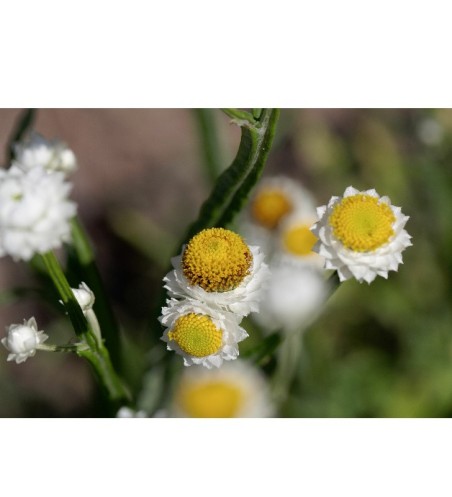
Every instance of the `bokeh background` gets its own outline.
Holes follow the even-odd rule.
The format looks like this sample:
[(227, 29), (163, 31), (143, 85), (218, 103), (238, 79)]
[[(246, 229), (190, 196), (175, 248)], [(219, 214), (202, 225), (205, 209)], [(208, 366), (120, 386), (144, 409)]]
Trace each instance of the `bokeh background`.
[[(404, 265), (386, 281), (380, 277), (370, 285), (349, 281), (343, 284), (330, 299), (322, 316), (305, 332), (303, 351), (289, 395), (278, 414), (287, 417), (449, 417), (452, 407), (452, 109), (282, 109), (273, 148), (263, 175), (286, 174), (313, 192), (321, 206), (333, 195), (341, 195), (349, 184), (359, 189), (375, 188), (411, 217), (406, 228), (413, 237), (413, 245), (404, 254)], [(164, 343), (158, 341), (152, 319), (170, 256), (177, 250), (177, 243), (211, 189), (212, 179), (205, 164), (201, 117), (208, 120), (209, 128), (216, 130), (218, 163), (225, 168), (235, 155), (240, 137), (239, 129), (219, 110), (161, 109), (43, 109), (38, 111), (34, 128), (47, 138), (57, 137), (65, 141), (78, 157), (79, 169), (72, 177), (79, 213), (95, 245), (99, 265), (123, 332), (124, 373), (135, 392), (141, 388), (145, 372), (166, 353)], [(39, 353), (24, 364), (6, 363), (7, 351), (0, 349), (0, 417), (59, 416), (95, 416), (103, 413), (99, 393), (86, 363), (71, 355)], [(0, 330), (33, 315), (55, 342), (68, 340), (71, 336), (70, 326), (56, 306), (28, 291), (14, 292), (10, 290), (38, 287), (27, 265), (0, 258)], [(0, 148), (6, 161), (6, 147), (20, 109), (4, 109), (0, 111)], [(151, 377), (161, 391), (166, 389), (165, 377)]]

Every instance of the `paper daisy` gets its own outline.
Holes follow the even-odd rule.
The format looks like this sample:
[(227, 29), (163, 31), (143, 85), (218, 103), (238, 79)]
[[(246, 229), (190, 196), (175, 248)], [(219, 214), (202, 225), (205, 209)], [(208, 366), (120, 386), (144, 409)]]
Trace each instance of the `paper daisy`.
[(274, 408), (270, 399), (269, 391), (265, 377), (260, 370), (244, 361), (238, 360), (231, 363), (224, 364), (220, 369), (212, 370), (196, 367), (185, 370), (176, 389), (171, 409), (171, 416), (176, 417), (213, 418), (270, 417), (274, 414)]
[(282, 331), (286, 333), (293, 333), (306, 329), (320, 313), (323, 309), (329, 294), (327, 281), (325, 280), (323, 271), (313, 266), (282, 261), (271, 265), (271, 277), (268, 286), (263, 294), (260, 312), (251, 314), (252, 318), (267, 332)]
[(402, 214), (400, 207), (392, 206), (389, 197), (380, 197), (374, 189), (361, 192), (350, 186), (345, 191), (343, 197), (332, 197), (328, 204), (317, 209), (319, 221), (311, 228), (318, 241), (313, 249), (325, 258), (325, 268), (337, 270), (341, 282), (354, 277), (360, 282), (372, 282), (378, 275), (387, 278), (389, 271), (398, 271), (398, 265), (402, 263), (402, 251), (411, 244), (410, 240), (411, 236), (403, 229), (409, 217)]
[(68, 148), (66, 144), (58, 140), (47, 140), (38, 133), (33, 132), (23, 141), (14, 144), (15, 159), (14, 164), (27, 171), (36, 167), (42, 167), (49, 172), (60, 171), (67, 174), (73, 172), (77, 167), (77, 162), (74, 153)]
[(69, 222), (76, 212), (76, 204), (67, 198), (72, 186), (65, 181), (64, 174), (59, 172), (47, 174), (42, 167), (37, 167), (25, 172), (14, 165), (7, 170), (0, 170), (0, 255), (10, 255), (16, 260), (29, 260), (37, 253), (44, 253), (52, 249), (59, 248), (63, 243), (70, 241), (70, 227)]
[(236, 359), (239, 354), (238, 343), (248, 336), (245, 330), (239, 326), (237, 316), (228, 312), (216, 310), (200, 302), (187, 299), (180, 301), (170, 299), (169, 306), (162, 309), (162, 316), (158, 319), (166, 328), (161, 339), (167, 343), (167, 349), (172, 350), (183, 357), (185, 366), (190, 366), (194, 364), (201, 365), (207, 368), (218, 367), (226, 360)]
[(240, 316), (245, 316), (253, 311), (257, 311), (262, 285), (268, 275), (268, 266), (263, 262), (264, 256), (258, 247), (248, 246), (238, 234), (222, 228), (211, 228), (202, 231), (193, 237), (184, 248), (181, 255), (172, 259), (174, 270), (168, 273), (164, 278), (165, 286), (171, 296), (178, 298), (191, 298), (215, 308), (235, 313)]
[(41, 344), (47, 340), (48, 336), (42, 331), (38, 331), (36, 320), (33, 317), (28, 320), (24, 320), (24, 324), (13, 324), (6, 328), (7, 332), (7, 336), (0, 341), (6, 349), (10, 352), (7, 358), (7, 361), (15, 360), (17, 364), (24, 362), (30, 357), (34, 356), (37, 349), (39, 349)]

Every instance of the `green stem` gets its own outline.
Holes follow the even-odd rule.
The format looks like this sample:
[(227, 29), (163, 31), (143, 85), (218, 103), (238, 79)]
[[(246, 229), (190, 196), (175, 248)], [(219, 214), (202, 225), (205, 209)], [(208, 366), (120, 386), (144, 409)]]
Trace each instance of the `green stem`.
[(62, 270), (59, 262), (53, 252), (47, 252), (41, 256), (47, 271), (55, 286), (66, 310), (69, 316), (75, 332), (79, 336), (84, 337), (89, 331), (88, 323), (83, 313), (83, 312), (74, 296), (71, 288)]
[(221, 150), (217, 132), (216, 119), (215, 111), (212, 109), (200, 109), (194, 109), (194, 113), (199, 131), (201, 152), (203, 157), (203, 162), (205, 167), (206, 175), (213, 184), (221, 172), (223, 164)]
[(130, 400), (130, 394), (115, 371), (111, 362), (109, 354), (102, 341), (98, 340), (96, 334), (92, 329), (77, 301), (66, 278), (58, 260), (53, 252), (47, 252), (41, 256), (48, 273), (56, 288), (68, 314), (76, 334), (87, 347), (86, 349), (79, 348), (77, 352), (79, 356), (85, 357), (91, 364), (100, 382), (105, 389), (111, 401), (117, 402)]
[(104, 338), (110, 352), (113, 363), (115, 367), (120, 368), (120, 350), (119, 327), (112, 310), (97, 266), (95, 260), (95, 256), (87, 234), (79, 219), (76, 216), (71, 222), (71, 226), (73, 245), (72, 244), (73, 251), (70, 255), (70, 263), (75, 265), (75, 272), (88, 286), (93, 292), (95, 296), (95, 302), (93, 308), (100, 323)]

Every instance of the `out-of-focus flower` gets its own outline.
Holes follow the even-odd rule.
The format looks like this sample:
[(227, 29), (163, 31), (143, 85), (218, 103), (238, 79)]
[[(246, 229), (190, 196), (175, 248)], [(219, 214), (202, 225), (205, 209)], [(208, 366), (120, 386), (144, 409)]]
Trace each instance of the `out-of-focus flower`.
[(117, 418), (144, 418), (148, 417), (146, 413), (147, 412), (145, 412), (141, 410), (134, 410), (128, 407), (124, 406), (118, 410), (118, 411), (116, 415)]
[(77, 162), (74, 153), (68, 148), (66, 144), (58, 140), (47, 140), (36, 132), (32, 132), (25, 140), (14, 144), (15, 159), (14, 164), (27, 171), (37, 167), (41, 167), (50, 172), (60, 171), (67, 174), (73, 172), (77, 167)]
[(248, 417), (271, 417), (274, 413), (274, 408), (271, 402), (269, 391), (265, 377), (259, 369), (242, 360), (238, 360), (231, 363), (224, 364), (221, 368), (209, 371), (199, 367), (192, 368), (185, 370), (176, 389), (171, 409), (171, 416), (178, 417), (211, 418)]
[(17, 364), (24, 362), (26, 359), (35, 355), (37, 349), (39, 349), (41, 344), (47, 340), (48, 336), (43, 331), (39, 331), (34, 316), (27, 321), (25, 319), (23, 324), (12, 324), (7, 328), (7, 336), (0, 341), (6, 349), (10, 352), (7, 358), (7, 361), (15, 360)]
[(286, 217), (295, 212), (301, 212), (305, 215), (315, 216), (315, 203), (311, 193), (289, 177), (281, 176), (263, 178), (259, 183), (254, 191), (248, 207), (240, 217), (240, 231), (248, 243), (259, 246), (266, 255), (270, 256), (273, 252), (275, 239), (274, 234)]
[(332, 197), (328, 204), (318, 208), (318, 222), (312, 227), (312, 231), (319, 239), (313, 249), (325, 258), (325, 268), (337, 270), (341, 282), (353, 277), (360, 282), (372, 282), (378, 275), (387, 278), (389, 271), (398, 271), (398, 265), (402, 263), (402, 251), (411, 244), (409, 234), (403, 229), (409, 217), (402, 214), (400, 207), (392, 206), (389, 197), (380, 197), (374, 189), (361, 192), (350, 186), (345, 191), (343, 197)]
[(239, 326), (237, 316), (232, 313), (215, 309), (199, 301), (188, 299), (181, 301), (170, 299), (169, 306), (162, 309), (162, 316), (158, 319), (166, 328), (161, 339), (166, 342), (168, 350), (173, 350), (184, 358), (184, 365), (189, 366), (195, 364), (202, 365), (208, 369), (221, 366), (224, 360), (235, 360), (239, 354), (238, 343), (248, 336), (245, 330)]
[(91, 289), (85, 284), (87, 283), (82, 282), (77, 289), (72, 288), (72, 291), (78, 303), (84, 312), (91, 310), (94, 304), (95, 300), (95, 296)]
[(307, 328), (323, 309), (328, 296), (328, 284), (319, 268), (302, 264), (295, 264), (285, 261), (271, 265), (271, 276), (270, 283), (263, 294), (260, 312), (251, 315), (254, 320), (265, 330), (269, 332), (280, 330), (286, 333), (291, 333), (302, 331)]
[(214, 308), (232, 312), (240, 316), (247, 316), (250, 312), (258, 310), (260, 295), (263, 283), (268, 276), (268, 266), (263, 262), (264, 256), (258, 247), (248, 246), (238, 234), (222, 228), (211, 228), (202, 231), (193, 237), (184, 248), (181, 255), (172, 259), (174, 269), (165, 276), (164, 281), (170, 296), (178, 298), (191, 298)]
[(273, 271), (274, 260), (278, 265), (280, 261), (285, 261), (293, 263), (319, 267), (323, 267), (324, 258), (312, 250), (317, 241), (317, 239), (310, 229), (316, 219), (315, 213), (306, 214), (300, 211), (296, 211), (283, 220), (280, 227), (275, 235), (277, 242), (277, 249), (274, 254), (270, 269)]
[(0, 170), (0, 255), (10, 255), (16, 260), (29, 260), (37, 253), (44, 253), (52, 249), (59, 248), (63, 242), (70, 241), (70, 229), (69, 220), (76, 214), (76, 204), (67, 198), (71, 189), (71, 184), (65, 182), (64, 173), (58, 172), (48, 175), (42, 167), (37, 167), (25, 172), (14, 165), (7, 170)]

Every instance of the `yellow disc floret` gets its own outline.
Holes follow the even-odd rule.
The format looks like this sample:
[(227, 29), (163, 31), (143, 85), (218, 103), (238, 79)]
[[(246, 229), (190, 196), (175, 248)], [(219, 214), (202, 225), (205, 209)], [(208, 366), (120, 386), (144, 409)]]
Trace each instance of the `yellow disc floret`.
[(239, 286), (245, 277), (249, 274), (252, 263), (252, 255), (250, 249), (239, 235), (231, 231), (221, 228), (211, 228), (202, 231), (193, 237), (188, 244), (183, 254), (182, 261), (183, 273), (191, 285), (197, 285), (209, 292), (220, 292), (229, 291)]
[(311, 232), (308, 225), (293, 225), (283, 233), (283, 243), (286, 250), (290, 253), (297, 256), (305, 256), (313, 253), (312, 249), (317, 240), (316, 236)]
[(209, 316), (190, 313), (178, 318), (171, 331), (168, 332), (168, 338), (177, 343), (182, 350), (188, 354), (195, 357), (206, 357), (219, 351), (222, 345), (222, 331), (216, 327)]
[(239, 386), (230, 382), (218, 380), (212, 380), (203, 382), (199, 384), (182, 384), (181, 386), (178, 400), (182, 409), (189, 417), (206, 418), (223, 418), (236, 417), (243, 400), (243, 393)]
[(251, 211), (252, 215), (257, 222), (266, 228), (271, 229), (276, 228), (282, 218), (293, 210), (293, 205), (289, 198), (282, 191), (274, 189), (261, 190), (255, 197), (251, 205)]
[(395, 217), (389, 205), (372, 196), (365, 194), (357, 194), (343, 199), (334, 209), (329, 218), (329, 223), (333, 229), (334, 236), (346, 247), (354, 251), (361, 252), (365, 252), (374, 250), (387, 243), (394, 234), (393, 225), (395, 221)]

